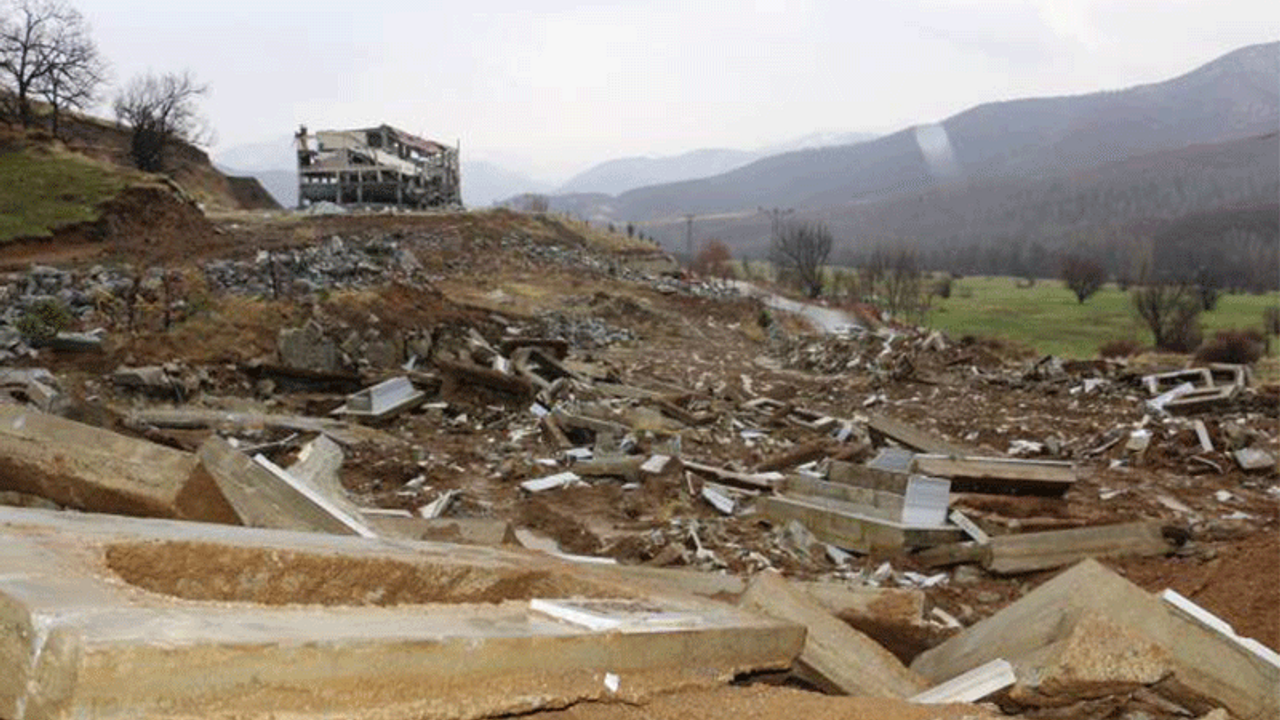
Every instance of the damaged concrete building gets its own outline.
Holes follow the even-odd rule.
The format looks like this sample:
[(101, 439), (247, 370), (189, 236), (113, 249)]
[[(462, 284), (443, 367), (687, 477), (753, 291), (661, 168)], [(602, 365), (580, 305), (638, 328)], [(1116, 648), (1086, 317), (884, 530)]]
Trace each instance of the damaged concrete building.
[(419, 137), (385, 124), (367, 129), (309, 132), (304, 125), (295, 136), (298, 162), (299, 204), (302, 208), (321, 201), (342, 205), (387, 206), (418, 209), (461, 205), (459, 149)]

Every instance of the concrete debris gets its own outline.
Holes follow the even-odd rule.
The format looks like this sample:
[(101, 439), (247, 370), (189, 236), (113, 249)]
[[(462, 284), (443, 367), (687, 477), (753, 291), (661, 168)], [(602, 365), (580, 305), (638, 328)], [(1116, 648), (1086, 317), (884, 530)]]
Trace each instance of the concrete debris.
[[(528, 714), (585, 701), (643, 702), (646, 694), (749, 675), (758, 690), (787, 670), (812, 688), (921, 702), (996, 702), (965, 713), (1170, 720), (1222, 709), (1243, 720), (1274, 716), (1275, 628), (1264, 616), (1280, 595), (1260, 578), (1274, 573), (1276, 393), (1271, 366), (1167, 366), (1168, 355), (1111, 360), (1028, 357), (1005, 343), (895, 325), (871, 306), (798, 303), (741, 283), (682, 274), (660, 251), (604, 251), (566, 219), (497, 213), (398, 215), (357, 212), (347, 217), (219, 220), (220, 244), (261, 249), (220, 258), (203, 245), (178, 267), (50, 269), (0, 273), (0, 364), (0, 467), (0, 505), (168, 518), (161, 525), (67, 513), (33, 519), (0, 507), (0, 603), (19, 631), (0, 641), (0, 717), (138, 716), (319, 717), (467, 717)], [(66, 307), (70, 334), (44, 346), (16, 330), (51, 300)], [(1147, 587), (1177, 586), (1257, 640), (1172, 593), (1160, 602), (1092, 561), (1101, 557)], [(52, 347), (100, 347), (103, 357), (59, 355)], [(1034, 574), (1081, 563), (1047, 583)], [(40, 617), (58, 619), (45, 643)]]
[[(559, 708), (603, 697), (602, 667), (624, 678), (616, 697), (632, 704), (671, 690), (716, 686), (741, 674), (787, 668), (804, 643), (804, 628), (750, 614), (719, 602), (641, 591), (558, 562), (499, 549), (363, 539), (0, 508), (0, 603), (14, 614), (0, 690), (0, 715), (7, 717), (192, 717), (212, 711), (241, 718), (400, 717), (477, 718)], [(530, 600), (565, 595), (605, 614), (677, 614), (691, 621), (672, 627), (642, 623), (619, 626), (603, 637), (530, 610)]]
[(525, 491), (531, 493), (537, 493), (567, 487), (576, 484), (581, 484), (583, 480), (574, 472), (564, 472), (557, 474), (523, 482), (520, 487)]
[(1155, 556), (1171, 554), (1177, 547), (1175, 540), (1167, 537), (1165, 523), (1157, 521), (1131, 523), (1035, 533), (996, 536), (990, 540), (988, 552), (983, 563), (985, 568), (1000, 575), (1031, 572), (1070, 565), (1087, 558), (1134, 556)]
[(1118, 688), (1145, 688), (1200, 713), (1222, 706), (1241, 719), (1275, 717), (1280, 701), (1273, 691), (1280, 679), (1280, 669), (1241, 652), (1234, 641), (1170, 611), (1163, 602), (1089, 559), (1037, 588), (1003, 610), (915, 659), (911, 669), (937, 683), (1003, 657), (1013, 663), (1018, 680), (1013, 696), (1025, 706), (1058, 705), (1113, 692)]
[(64, 415), (70, 407), (70, 401), (62, 391), (56, 377), (46, 369), (40, 368), (24, 369), (0, 368), (0, 393), (17, 403), (26, 403), (43, 412), (55, 415)]
[(398, 377), (390, 379), (350, 396), (342, 407), (334, 411), (334, 415), (345, 415), (379, 421), (387, 419), (423, 403), (426, 398), (426, 394), (415, 389), (408, 377)]
[(0, 489), (44, 497), (62, 506), (90, 512), (108, 512), (140, 516), (235, 524), (239, 519), (212, 479), (202, 468), (194, 455), (18, 406), (0, 405)]
[(704, 485), (701, 491), (701, 496), (705, 500), (720, 513), (726, 515), (734, 515), (736, 508), (736, 503), (732, 498), (708, 485)]
[(343, 498), (328, 497), (263, 457), (250, 458), (219, 437), (214, 437), (205, 442), (198, 453), (200, 465), (213, 479), (234, 510), (240, 523), (251, 527), (376, 537), (377, 533), (361, 520), (358, 510)]
[(906, 668), (893, 656), (869, 638), (831, 616), (828, 612), (775, 572), (763, 572), (754, 579), (741, 600), (741, 607), (752, 609), (772, 617), (801, 625), (807, 629), (804, 648), (800, 654), (798, 672), (802, 678), (811, 679), (823, 686), (844, 694), (904, 698), (914, 696), (924, 689), (923, 681)]
[(1244, 448), (1234, 452), (1233, 456), (1240, 468), (1248, 472), (1273, 470), (1276, 466), (1276, 459), (1272, 454), (1264, 450), (1255, 448)]

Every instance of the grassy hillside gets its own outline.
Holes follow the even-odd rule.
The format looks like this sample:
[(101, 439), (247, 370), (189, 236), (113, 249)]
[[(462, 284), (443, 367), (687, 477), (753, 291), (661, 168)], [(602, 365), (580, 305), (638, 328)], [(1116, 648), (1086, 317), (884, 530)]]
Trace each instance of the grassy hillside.
[[(1002, 337), (1036, 348), (1039, 352), (1075, 358), (1097, 357), (1099, 346), (1111, 340), (1131, 338), (1149, 346), (1152, 342), (1151, 334), (1134, 313), (1129, 294), (1109, 285), (1081, 305), (1061, 281), (1042, 280), (1029, 288), (1018, 288), (1016, 279), (1007, 277), (971, 277), (956, 282), (950, 299), (937, 301), (928, 319), (929, 325), (943, 330), (953, 337), (968, 335)], [(1280, 292), (1264, 295), (1224, 295), (1214, 311), (1202, 314), (1201, 318), (1206, 337), (1225, 329), (1261, 329), (1263, 308), (1280, 304)]]
[(55, 227), (95, 220), (99, 217), (98, 205), (114, 197), (127, 186), (145, 178), (140, 173), (49, 146), (31, 146), (21, 144), (0, 150), (0, 244), (21, 237), (49, 237)]

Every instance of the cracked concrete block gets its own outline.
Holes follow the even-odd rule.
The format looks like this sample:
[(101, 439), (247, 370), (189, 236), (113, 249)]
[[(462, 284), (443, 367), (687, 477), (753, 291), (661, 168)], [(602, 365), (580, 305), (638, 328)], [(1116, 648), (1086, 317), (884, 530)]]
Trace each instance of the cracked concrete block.
[(94, 512), (238, 524), (237, 516), (211, 477), (201, 468), (194, 455), (22, 407), (0, 405), (0, 489), (42, 497), (67, 507)]

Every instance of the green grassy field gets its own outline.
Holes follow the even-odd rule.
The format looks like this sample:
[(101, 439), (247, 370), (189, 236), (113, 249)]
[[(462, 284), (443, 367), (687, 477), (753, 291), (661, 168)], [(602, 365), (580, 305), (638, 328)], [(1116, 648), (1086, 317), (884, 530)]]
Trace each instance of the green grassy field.
[[(1034, 348), (1042, 353), (1074, 358), (1096, 358), (1100, 345), (1112, 340), (1130, 338), (1149, 346), (1152, 342), (1151, 334), (1136, 316), (1128, 295), (1110, 284), (1080, 305), (1074, 295), (1059, 280), (1039, 280), (1031, 288), (1019, 288), (1014, 277), (974, 277), (955, 281), (950, 299), (936, 299), (926, 323), (956, 338), (968, 335), (1005, 338)], [(1280, 304), (1280, 292), (1266, 295), (1223, 295), (1215, 310), (1201, 315), (1205, 336), (1210, 338), (1215, 330), (1261, 328), (1263, 308)]]
[(132, 180), (128, 173), (71, 153), (44, 149), (24, 148), (0, 152), (0, 243), (21, 237), (42, 237), (50, 235), (53, 228), (73, 223), (93, 220), (98, 217), (97, 205), (114, 196)]

